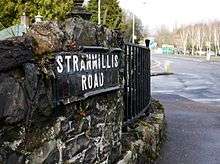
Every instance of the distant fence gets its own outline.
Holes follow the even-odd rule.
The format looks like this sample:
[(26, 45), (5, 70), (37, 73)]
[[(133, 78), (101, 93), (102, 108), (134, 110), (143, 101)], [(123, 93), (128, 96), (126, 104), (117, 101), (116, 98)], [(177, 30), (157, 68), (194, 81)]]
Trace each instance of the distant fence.
[(125, 92), (124, 99), (125, 103), (124, 122), (125, 125), (130, 123), (144, 114), (145, 114), (149, 112), (149, 107), (151, 98), (150, 79), (150, 51), (148, 47), (145, 47), (133, 44), (126, 44), (124, 49), (125, 53), (125, 66), (124, 70), (125, 84), (124, 88)]

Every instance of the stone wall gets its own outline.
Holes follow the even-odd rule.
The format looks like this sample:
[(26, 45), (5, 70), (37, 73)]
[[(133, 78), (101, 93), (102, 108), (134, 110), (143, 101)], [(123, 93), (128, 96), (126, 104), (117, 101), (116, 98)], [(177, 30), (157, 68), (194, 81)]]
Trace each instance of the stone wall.
[(68, 51), (77, 51), (82, 46), (94, 46), (117, 47), (123, 46), (123, 40), (119, 32), (110, 30), (103, 27), (94, 25), (90, 22), (77, 18), (71, 18), (62, 23), (56, 22), (44, 22), (34, 25), (25, 36), (6, 40), (0, 42), (0, 57), (1, 61), (0, 70), (0, 163), (20, 164), (27, 163), (107, 163), (114, 163), (119, 158), (121, 151), (121, 138), (123, 114), (123, 93), (119, 90), (106, 93), (88, 98), (84, 101), (68, 104), (70, 105), (55, 107), (53, 100), (52, 84), (54, 79), (53, 64), (55, 52)]
[(123, 112), (124, 110), (122, 90), (113, 91), (90, 97), (82, 101), (59, 106), (55, 105), (53, 94), (53, 83), (55, 78), (55, 74), (53, 70), (55, 57), (56, 52), (78, 51), (84, 46), (100, 46), (112, 48), (123, 48), (123, 37), (119, 31), (110, 30), (79, 18), (71, 18), (63, 22), (42, 22), (38, 24), (34, 24), (27, 34), (22, 37), (13, 38), (6, 40), (0, 42), (0, 146), (0, 164), (29, 164), (79, 163), (120, 163), (152, 163), (157, 156), (164, 132), (164, 112), (162, 107), (153, 104), (151, 116), (146, 116), (129, 126), (126, 132), (122, 133)]
[(160, 101), (152, 100), (151, 107), (150, 106), (151, 112), (149, 116), (144, 116), (140, 118), (134, 123), (130, 125), (127, 127), (127, 131), (123, 133), (122, 138), (122, 159), (116, 164), (153, 164), (158, 157), (160, 153), (160, 149), (162, 145), (165, 140), (166, 126), (164, 110), (163, 106), (158, 102)]

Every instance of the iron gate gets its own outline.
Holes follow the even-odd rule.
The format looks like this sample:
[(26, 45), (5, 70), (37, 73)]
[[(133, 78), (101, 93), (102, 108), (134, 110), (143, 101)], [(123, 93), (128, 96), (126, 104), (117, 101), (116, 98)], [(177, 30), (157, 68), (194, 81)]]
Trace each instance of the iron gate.
[(124, 121), (125, 125), (131, 123), (132, 121), (149, 112), (149, 106), (151, 98), (150, 85), (150, 51), (148, 47), (145, 47), (133, 44), (126, 44), (125, 47), (125, 66), (124, 70), (125, 84), (124, 88), (125, 90), (124, 100), (125, 104)]

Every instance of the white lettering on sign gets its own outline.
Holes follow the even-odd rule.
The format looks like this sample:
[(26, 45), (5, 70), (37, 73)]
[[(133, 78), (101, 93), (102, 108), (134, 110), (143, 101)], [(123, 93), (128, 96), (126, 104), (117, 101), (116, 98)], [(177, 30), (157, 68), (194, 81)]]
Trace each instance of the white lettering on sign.
[(97, 54), (93, 54), (92, 57), (92, 68), (94, 69), (98, 69), (98, 63), (97, 58)]
[[(104, 54), (106, 55), (100, 54), (86, 54), (86, 59), (74, 54), (75, 55), (59, 55), (56, 57), (57, 67), (57, 71), (59, 74), (66, 73), (75, 73), (80, 72), (81, 80), (81, 87), (82, 91), (85, 91), (94, 89), (105, 86), (104, 85), (104, 75), (103, 71), (109, 69), (114, 68), (118, 68), (119, 66), (119, 56), (116, 54)], [(93, 71), (91, 73), (85, 72), (88, 71)]]
[(115, 55), (115, 67), (117, 68), (119, 66), (118, 59), (118, 55)]
[(67, 65), (67, 72), (70, 72), (70, 62), (71, 56), (65, 56), (66, 61)]
[(104, 61), (104, 56), (102, 59), (102, 64), (101, 64), (103, 69), (107, 68), (106, 67)]
[(74, 73), (75, 71), (79, 71), (78, 62), (78, 57), (74, 55), (73, 58), (73, 69)]
[(58, 55), (56, 60), (58, 65), (57, 68), (58, 73), (62, 73), (63, 71), (63, 65), (62, 64), (63, 60), (62, 56), (59, 55), (59, 57)]
[(86, 65), (84, 60), (81, 60), (81, 66), (80, 71), (85, 71), (86, 69)]
[(88, 76), (86, 75), (82, 75), (82, 91), (88, 90), (89, 89), (93, 89), (101, 87), (104, 85), (104, 74), (102, 73), (96, 73), (93, 75), (89, 74)]
[(98, 68), (101, 69), (101, 57), (100, 56), (102, 55), (98, 54)]
[(87, 70), (91, 70), (91, 54), (88, 54), (87, 56), (87, 60), (86, 64), (87, 66)]

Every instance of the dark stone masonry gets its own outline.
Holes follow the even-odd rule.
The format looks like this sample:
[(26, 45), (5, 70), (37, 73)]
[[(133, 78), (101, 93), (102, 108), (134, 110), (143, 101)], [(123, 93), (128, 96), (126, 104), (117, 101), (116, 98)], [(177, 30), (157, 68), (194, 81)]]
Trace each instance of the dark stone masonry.
[(123, 93), (119, 90), (97, 95), (90, 97), (83, 101), (71, 103), (67, 105), (56, 106), (53, 97), (53, 82), (55, 78), (54, 68), (54, 57), (56, 52), (69, 51), (77, 52), (80, 46), (94, 46), (113, 47), (115, 48), (123, 46), (123, 40), (119, 32), (100, 27), (79, 18), (71, 18), (62, 23), (56, 22), (43, 22), (39, 24), (34, 24), (25, 36), (4, 40), (0, 42), (0, 57), (1, 61), (0, 70), (0, 143), (0, 163), (6, 164), (41, 163), (109, 163), (114, 163), (119, 158), (121, 150), (121, 144), (123, 112)]
[[(99, 163), (103, 164), (114, 163), (122, 164), (145, 163), (150, 163), (156, 158), (164, 132), (164, 112), (161, 106), (159, 110), (153, 110), (149, 117), (146, 116), (133, 125), (129, 126), (126, 133), (122, 133), (124, 105), (123, 96), (124, 96), (123, 89), (112, 90), (91, 96), (80, 101), (72, 101), (65, 103), (57, 103), (54, 97), (54, 86), (56, 81), (55, 56), (60, 53), (70, 52), (76, 54), (81, 50), (83, 46), (97, 46), (109, 48), (123, 48), (124, 44), (122, 34), (117, 30), (111, 30), (102, 26), (98, 26), (88, 21), (78, 18), (70, 18), (63, 22), (42, 22), (33, 25), (23, 37), (17, 37), (0, 41), (0, 141), (0, 164), (60, 164), (64, 163), (85, 164)], [(120, 87), (123, 88), (123, 76), (121, 70), (118, 69)]]

